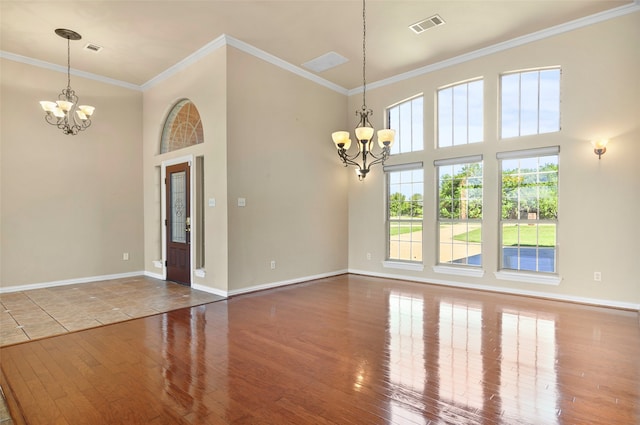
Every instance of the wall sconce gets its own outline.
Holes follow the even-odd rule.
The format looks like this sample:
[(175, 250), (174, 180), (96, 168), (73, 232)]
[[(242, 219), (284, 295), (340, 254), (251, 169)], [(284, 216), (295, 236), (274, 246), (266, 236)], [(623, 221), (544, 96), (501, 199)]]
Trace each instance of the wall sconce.
[(591, 142), (594, 148), (594, 153), (599, 156), (597, 157), (600, 159), (602, 155), (606, 152), (606, 145), (608, 144), (608, 140), (606, 139), (601, 139), (599, 140), (593, 141)]

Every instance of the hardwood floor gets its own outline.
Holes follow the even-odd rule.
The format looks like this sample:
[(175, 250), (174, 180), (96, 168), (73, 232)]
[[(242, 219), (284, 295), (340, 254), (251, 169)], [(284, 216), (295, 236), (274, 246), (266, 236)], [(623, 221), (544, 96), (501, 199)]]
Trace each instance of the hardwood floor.
[(16, 423), (41, 424), (441, 424), (640, 424), (640, 329), (637, 312), (617, 310), (352, 275), (346, 275), (240, 296), (219, 302), (1, 348), (0, 352), (5, 392), (9, 394)]

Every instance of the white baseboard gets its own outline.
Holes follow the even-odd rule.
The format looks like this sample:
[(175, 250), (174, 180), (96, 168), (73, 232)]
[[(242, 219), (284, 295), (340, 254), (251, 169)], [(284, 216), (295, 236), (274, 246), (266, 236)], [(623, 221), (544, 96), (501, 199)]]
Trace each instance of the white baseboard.
[[(542, 298), (592, 305), (638, 311), (640, 321), (640, 304), (575, 296), (537, 291), (533, 291), (485, 285), (470, 284), (461, 282), (437, 279), (414, 277), (352, 269), (347, 269), (332, 272), (257, 285), (230, 291), (226, 291), (198, 284), (191, 284), (192, 288), (226, 298), (232, 296), (269, 289), (350, 273), (361, 275), (440, 285), (468, 289), (475, 289), (484, 291)], [(0, 294), (68, 285), (141, 276), (145, 276), (161, 280), (165, 279), (162, 275), (145, 271), (134, 272), (78, 278), (56, 281), (6, 287), (0, 287)]]
[(164, 280), (164, 275), (161, 273), (155, 273), (147, 271), (144, 271), (144, 276), (161, 280)]
[(228, 292), (226, 291), (199, 284), (192, 283), (190, 288), (197, 290), (205, 292), (226, 298), (228, 297)]
[(0, 287), (0, 293), (8, 293), (29, 290), (47, 288), (75, 284), (87, 283), (108, 280), (133, 277), (145, 275), (145, 273), (141, 271), (132, 272), (115, 274), (78, 278), (63, 280), (23, 285), (4, 287)]
[(268, 289), (300, 283), (323, 278), (335, 276), (347, 273), (347, 270), (339, 270), (341, 271), (336, 271), (309, 276), (301, 277), (288, 280), (269, 283), (265, 284), (257, 285), (229, 291), (227, 296), (233, 296)]
[(545, 292), (541, 291), (533, 291), (510, 288), (485, 285), (472, 284), (454, 281), (392, 274), (371, 272), (369, 271), (350, 269), (348, 273), (377, 277), (394, 279), (447, 286), (468, 289), (474, 289), (493, 292), (547, 299), (614, 308), (640, 311), (640, 304), (610, 300), (606, 300)]

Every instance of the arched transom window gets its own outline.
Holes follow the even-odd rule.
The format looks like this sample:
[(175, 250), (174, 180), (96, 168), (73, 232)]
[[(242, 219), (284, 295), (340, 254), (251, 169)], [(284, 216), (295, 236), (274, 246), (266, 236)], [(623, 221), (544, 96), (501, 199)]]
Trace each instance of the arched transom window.
[(173, 107), (166, 120), (164, 126), (162, 136), (160, 153), (164, 153), (173, 151), (204, 142), (203, 129), (199, 113), (195, 105), (188, 98), (180, 101)]

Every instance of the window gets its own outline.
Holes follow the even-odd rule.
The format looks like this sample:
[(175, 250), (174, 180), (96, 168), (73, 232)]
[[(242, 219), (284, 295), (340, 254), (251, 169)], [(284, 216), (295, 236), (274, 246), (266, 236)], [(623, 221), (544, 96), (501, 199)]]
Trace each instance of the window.
[(424, 150), (423, 113), (423, 97), (421, 96), (400, 103), (387, 109), (389, 128), (396, 129), (396, 139), (394, 144), (391, 149), (391, 154), (398, 154)]
[(203, 133), (203, 128), (199, 113), (195, 105), (187, 99), (183, 99), (176, 104), (170, 112), (165, 122), (162, 134), (160, 153), (166, 153), (204, 142)]
[(415, 262), (422, 262), (423, 209), (424, 175), (421, 162), (396, 166), (385, 167), (387, 174), (387, 223), (388, 245), (388, 259)]
[(552, 147), (533, 150), (498, 153), (497, 157), (501, 162), (502, 177), (501, 182), (501, 221), (500, 225), (501, 269), (553, 273), (557, 272), (557, 239), (556, 234), (558, 219), (558, 159), (559, 147)]
[(447, 147), (479, 142), (483, 141), (483, 79), (469, 82), (462, 83), (438, 90), (438, 148)]
[(483, 190), (483, 175), (482, 156), (436, 161), (438, 180), (438, 225), (439, 229), (438, 264), (475, 266), (479, 268), (482, 264), (482, 224)]
[(504, 74), (501, 77), (501, 132), (502, 138), (508, 138), (536, 134), (555, 132), (560, 131), (560, 68), (552, 68)]

